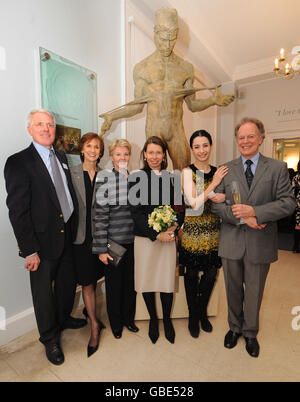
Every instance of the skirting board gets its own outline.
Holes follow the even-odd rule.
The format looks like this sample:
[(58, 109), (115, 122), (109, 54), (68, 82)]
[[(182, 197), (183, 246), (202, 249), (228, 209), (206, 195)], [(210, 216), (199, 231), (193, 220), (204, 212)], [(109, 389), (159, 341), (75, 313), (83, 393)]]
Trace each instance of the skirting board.
[(0, 347), (21, 336), (37, 327), (34, 312), (33, 307), (28, 309), (5, 320), (4, 328), (0, 330)]
[[(33, 307), (31, 307), (26, 310), (11, 317), (7, 318), (1, 326), (0, 333), (0, 347), (5, 345), (15, 339), (37, 328), (37, 326)], [(73, 312), (83, 303), (81, 296), (81, 286), (77, 286)]]

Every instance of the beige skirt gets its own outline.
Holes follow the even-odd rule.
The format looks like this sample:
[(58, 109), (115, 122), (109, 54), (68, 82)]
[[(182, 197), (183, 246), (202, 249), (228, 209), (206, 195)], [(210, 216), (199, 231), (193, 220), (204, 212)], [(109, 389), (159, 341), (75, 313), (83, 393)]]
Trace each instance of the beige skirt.
[(147, 238), (135, 236), (134, 246), (135, 262), (135, 290), (140, 293), (145, 292), (162, 292), (171, 293), (175, 291), (176, 265), (176, 242), (161, 242), (158, 240), (154, 241), (154, 242)]

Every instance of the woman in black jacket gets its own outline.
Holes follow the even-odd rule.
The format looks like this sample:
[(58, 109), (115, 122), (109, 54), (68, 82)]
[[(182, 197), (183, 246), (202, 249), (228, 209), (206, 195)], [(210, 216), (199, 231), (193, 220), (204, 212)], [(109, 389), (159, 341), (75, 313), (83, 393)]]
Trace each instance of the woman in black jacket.
[[(130, 179), (131, 187), (139, 181), (142, 188), (138, 205), (131, 207), (134, 221), (135, 247), (135, 291), (142, 293), (150, 316), (149, 331), (149, 336), (152, 342), (156, 342), (159, 336), (158, 323), (155, 301), (155, 292), (159, 292), (162, 304), (165, 335), (170, 342), (174, 344), (175, 332), (170, 317), (175, 288), (176, 266), (176, 249), (175, 236), (184, 219), (181, 213), (178, 217), (177, 224), (171, 227), (166, 231), (159, 233), (149, 226), (148, 220), (150, 215), (156, 207), (164, 205), (173, 206), (176, 197), (171, 174), (165, 170), (167, 166), (167, 146), (163, 140), (158, 137), (153, 136), (146, 141), (142, 153), (144, 160), (144, 168), (140, 171), (132, 174)], [(177, 198), (181, 199), (181, 190), (179, 185), (179, 193)]]

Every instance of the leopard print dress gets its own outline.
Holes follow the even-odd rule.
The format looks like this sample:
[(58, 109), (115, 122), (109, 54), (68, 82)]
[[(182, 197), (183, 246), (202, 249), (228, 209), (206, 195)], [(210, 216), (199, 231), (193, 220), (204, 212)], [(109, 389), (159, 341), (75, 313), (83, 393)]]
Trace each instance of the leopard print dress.
[[(204, 206), (202, 213), (195, 216), (190, 216), (186, 212), (183, 228), (179, 257), (180, 264), (188, 268), (196, 268), (200, 271), (205, 271), (211, 267), (220, 268), (222, 264), (221, 260), (218, 256), (218, 247), (220, 227), (221, 222), (219, 218), (211, 212), (211, 201), (207, 200)], [(193, 173), (193, 180), (196, 185), (197, 194), (206, 189), (212, 181), (214, 173), (216, 172), (216, 167), (212, 166), (210, 172), (206, 174), (197, 174), (197, 168), (193, 164), (189, 166)]]

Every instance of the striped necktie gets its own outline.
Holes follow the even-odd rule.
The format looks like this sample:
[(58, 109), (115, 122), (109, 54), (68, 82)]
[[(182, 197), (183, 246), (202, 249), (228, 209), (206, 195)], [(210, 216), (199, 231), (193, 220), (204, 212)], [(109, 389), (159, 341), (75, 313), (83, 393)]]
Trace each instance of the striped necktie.
[(249, 189), (250, 189), (253, 179), (254, 176), (251, 169), (251, 165), (254, 163), (250, 160), (246, 160), (246, 162), (245, 162), (247, 166), (245, 173), (246, 178)]

